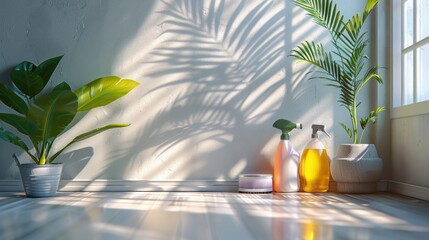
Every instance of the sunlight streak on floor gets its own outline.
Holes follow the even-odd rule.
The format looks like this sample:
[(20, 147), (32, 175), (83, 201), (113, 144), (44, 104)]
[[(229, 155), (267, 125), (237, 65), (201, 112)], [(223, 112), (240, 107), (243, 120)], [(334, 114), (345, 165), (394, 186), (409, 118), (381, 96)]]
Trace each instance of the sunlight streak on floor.
[[(128, 193), (114, 192), (81, 192), (69, 193), (61, 192), (57, 197), (33, 199), (8, 193), (0, 193), (0, 231), (1, 239), (32, 239), (37, 238), (54, 239), (60, 235), (63, 239), (75, 239), (84, 237), (99, 238), (118, 238), (137, 239), (144, 237), (156, 239), (174, 238), (183, 239), (240, 239), (244, 236), (248, 239), (314, 239), (417, 239), (429, 236), (429, 203), (414, 200), (408, 203), (408, 198), (390, 194), (362, 195), (357, 198), (334, 193), (318, 194), (299, 193), (283, 194), (246, 194), (226, 192), (132, 192)], [(22, 231), (23, 225), (32, 226)]]

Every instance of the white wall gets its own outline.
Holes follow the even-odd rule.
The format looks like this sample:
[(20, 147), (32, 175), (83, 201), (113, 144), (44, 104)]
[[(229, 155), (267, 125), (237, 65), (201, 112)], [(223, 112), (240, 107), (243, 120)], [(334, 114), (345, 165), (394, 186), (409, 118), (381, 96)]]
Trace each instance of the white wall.
[(424, 187), (429, 188), (429, 175), (427, 170), (429, 166), (429, 148), (428, 150), (429, 140), (428, 136), (429, 132), (429, 114), (400, 118), (392, 120), (392, 180)]
[(371, 50), (374, 54), (372, 60), (380, 67), (379, 74), (384, 80), (384, 84), (375, 86), (375, 83), (371, 83), (373, 88), (372, 96), (376, 96), (374, 101), (371, 102), (372, 106), (371, 109), (374, 109), (378, 106), (385, 106), (386, 110), (380, 116), (376, 125), (373, 126), (373, 130), (371, 133), (371, 142), (375, 143), (377, 147), (379, 155), (383, 158), (383, 165), (384, 171), (382, 179), (391, 179), (391, 161), (392, 157), (391, 148), (391, 123), (390, 118), (391, 108), (390, 93), (392, 78), (390, 70), (390, 49), (391, 47), (389, 39), (390, 34), (389, 23), (389, 1), (380, 1), (377, 6), (373, 15), (371, 16), (374, 24), (371, 24), (372, 38), (372, 46)]
[[(336, 91), (317, 81), (307, 81), (308, 65), (294, 63), (288, 55), (293, 47), (305, 40), (314, 40), (329, 43), (328, 35), (289, 0), (279, 1), (216, 1), (212, 0), (152, 1), (130, 0), (125, 1), (53, 0), (18, 1), (0, 1), (0, 67), (1, 81), (8, 81), (8, 71), (24, 59), (38, 63), (50, 57), (66, 54), (53, 77), (55, 83), (67, 80), (74, 88), (100, 76), (113, 74), (136, 79), (141, 85), (124, 98), (109, 106), (94, 110), (82, 117), (82, 121), (60, 137), (57, 148), (79, 133), (110, 122), (127, 122), (132, 124), (129, 128), (110, 131), (70, 148), (59, 160), (66, 164), (63, 179), (125, 179), (129, 180), (204, 179), (232, 179), (245, 172), (272, 172), (272, 157), (280, 135), (271, 125), (279, 117), (303, 123), (305, 129), (291, 133), (293, 143), (300, 152), (310, 137), (312, 123), (325, 123), (333, 138), (322, 138), (331, 157), (335, 155), (336, 145), (350, 141), (339, 125), (338, 121), (348, 121), (346, 111), (338, 106)], [(1, 141), (0, 178), (9, 179), (19, 177), (10, 155), (20, 150)], [(364, 7), (364, 1), (356, 0), (349, 2), (337, 1), (348, 16)], [(367, 91), (362, 94), (362, 111), (366, 113), (375, 95)], [(21, 153), (22, 161), (29, 160)]]
[[(429, 169), (429, 117), (428, 110), (429, 103), (428, 101), (410, 105), (408, 105), (391, 109), (391, 150), (392, 154), (391, 161), (391, 180), (398, 182), (429, 188), (429, 175), (427, 169)], [(392, 37), (392, 30), (396, 28), (397, 24), (400, 23), (400, 17), (398, 21), (398, 14), (389, 11), (390, 15), (386, 14), (389, 19), (388, 23), (392, 29), (389, 33), (386, 38), (386, 42), (389, 47), (390, 56), (388, 57), (389, 61), (389, 72), (392, 77), (400, 75), (401, 69), (396, 65), (401, 63), (397, 57), (398, 51), (392, 48), (399, 46), (401, 41), (400, 34)], [(385, 2), (390, 10), (394, 9), (400, 12), (396, 7), (401, 5), (399, 0)], [(392, 94), (400, 94), (397, 89), (394, 90), (392, 85)], [(394, 95), (392, 99), (392, 106), (394, 101), (401, 101)], [(408, 194), (415, 194), (419, 191), (413, 188), (414, 192), (410, 190)], [(422, 191), (423, 195), (426, 192)], [(424, 198), (420, 196), (415, 197)]]

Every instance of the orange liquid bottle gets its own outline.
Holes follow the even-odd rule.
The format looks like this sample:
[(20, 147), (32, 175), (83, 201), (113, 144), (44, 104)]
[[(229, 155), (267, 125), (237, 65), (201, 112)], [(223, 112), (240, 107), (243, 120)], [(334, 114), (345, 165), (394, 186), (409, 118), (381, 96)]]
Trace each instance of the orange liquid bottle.
[(273, 192), (297, 192), (299, 189), (299, 184), (298, 169), (300, 157), (298, 152), (293, 148), (292, 144), (289, 139), (289, 132), (296, 128), (302, 129), (302, 125), (299, 123), (294, 123), (288, 120), (284, 119), (278, 119), (272, 126), (282, 131), (279, 143), (276, 150), (274, 158), (273, 181)]

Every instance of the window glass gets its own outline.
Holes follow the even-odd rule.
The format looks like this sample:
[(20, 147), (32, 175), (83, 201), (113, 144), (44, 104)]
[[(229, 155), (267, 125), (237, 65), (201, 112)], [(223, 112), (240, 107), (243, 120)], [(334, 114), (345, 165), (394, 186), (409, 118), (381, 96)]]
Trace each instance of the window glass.
[[(414, 19), (413, 14), (413, 0), (408, 0), (404, 2), (403, 13), (403, 47), (405, 48), (413, 44), (414, 27), (413, 26)], [(423, 25), (425, 24), (420, 24)]]
[(424, 101), (429, 100), (429, 44), (427, 44), (422, 47), (418, 49), (419, 59), (419, 71), (420, 69), (418, 80), (418, 101)]
[(392, 50), (392, 80), (393, 84), (392, 91), (392, 103), (395, 108), (403, 105), (407, 105), (424, 102), (429, 106), (429, 0), (392, 0), (391, 16), (392, 32), (391, 36)]
[(404, 84), (403, 83), (404, 90), (404, 101), (403, 103), (404, 105), (413, 103), (414, 101), (414, 76), (413, 65), (414, 67), (413, 60), (413, 52), (409, 52), (404, 55), (403, 64), (403, 76)]
[[(418, 15), (419, 21), (418, 26), (419, 24), (419, 32), (417, 40), (419, 41), (429, 36), (429, 1), (427, 0), (418, 0)], [(411, 0), (407, 0), (409, 1)]]

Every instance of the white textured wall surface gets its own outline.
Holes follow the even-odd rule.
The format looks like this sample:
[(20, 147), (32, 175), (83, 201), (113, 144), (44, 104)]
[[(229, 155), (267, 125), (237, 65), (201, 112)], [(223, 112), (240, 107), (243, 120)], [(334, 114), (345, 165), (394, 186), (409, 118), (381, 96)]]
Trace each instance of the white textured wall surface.
[(380, 1), (377, 6), (376, 10), (372, 16), (375, 23), (371, 25), (372, 39), (371, 50), (374, 63), (382, 67), (379, 72), (379, 74), (384, 80), (384, 84), (381, 85), (374, 82), (370, 83), (373, 95), (375, 100), (371, 102), (371, 109), (374, 109), (378, 106), (385, 106), (386, 110), (380, 115), (376, 125), (372, 126), (370, 141), (376, 145), (378, 153), (383, 160), (383, 168), (384, 172), (381, 179), (391, 179), (391, 121), (390, 116), (391, 96), (390, 92), (392, 75), (390, 71), (390, 51), (391, 47), (390, 42), (390, 28), (385, 26), (389, 26), (389, 1)]
[(402, 118), (392, 120), (392, 180), (411, 184), (429, 188), (429, 176), (428, 172), (429, 160), (429, 136), (428, 138), (429, 130), (429, 114)]
[[(332, 158), (338, 144), (350, 141), (337, 122), (348, 121), (345, 109), (339, 107), (337, 102), (338, 92), (317, 81), (307, 81), (308, 65), (295, 63), (288, 56), (293, 47), (305, 40), (315, 40), (329, 44), (328, 35), (289, 0), (280, 1), (247, 1), (183, 0), (154, 1), (129, 0), (123, 1), (57, 0), (11, 1), (0, 1), (0, 73), (2, 82), (7, 82), (10, 69), (24, 59), (37, 63), (61, 53), (65, 55), (53, 77), (52, 85), (65, 80), (74, 88), (100, 76), (117, 75), (134, 79), (142, 83), (127, 96), (109, 106), (93, 110), (80, 117), (81, 121), (60, 137), (55, 147), (59, 148), (79, 133), (110, 122), (128, 122), (132, 125), (125, 129), (111, 130), (72, 147), (58, 159), (65, 164), (63, 179), (122, 179), (131, 180), (234, 179), (241, 173), (271, 173), (273, 156), (280, 134), (270, 125), (280, 117), (303, 123), (305, 129), (291, 133), (292, 141), (298, 151), (302, 151), (311, 134), (311, 123), (325, 123), (333, 138), (322, 138)], [(20, 153), (19, 149), (5, 142), (0, 142), (1, 157), (0, 166), (0, 179), (19, 178), (18, 170), (11, 158), (12, 153)], [(364, 7), (364, 0), (347, 2), (337, 1), (348, 16)], [(369, 90), (362, 94), (362, 111), (367, 113), (369, 101), (373, 101)], [(22, 160), (27, 161), (24, 154), (19, 154)], [(7, 112), (3, 104), (0, 109)]]

